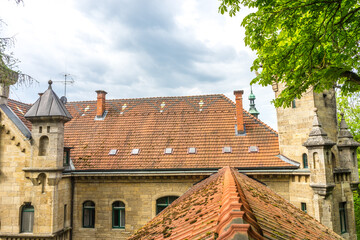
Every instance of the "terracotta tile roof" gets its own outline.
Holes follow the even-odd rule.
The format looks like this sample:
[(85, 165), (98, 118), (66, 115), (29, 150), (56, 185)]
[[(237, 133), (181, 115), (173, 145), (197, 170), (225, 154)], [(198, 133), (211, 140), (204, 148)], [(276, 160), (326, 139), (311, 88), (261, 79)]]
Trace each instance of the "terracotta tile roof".
[[(192, 239), (248, 239), (293, 239), (342, 239), (342, 238), (299, 209), (292, 205), (262, 184), (239, 173), (231, 168), (227, 167), (194, 186), (133, 235), (129, 239), (133, 240), (144, 239)], [(242, 236), (243, 238), (235, 238)]]
[(32, 105), (30, 104), (26, 104), (15, 100), (9, 99), (8, 101), (8, 105), (13, 111), (27, 127), (30, 131), (31, 129), (31, 123), (27, 120), (26, 120), (24, 116), (27, 111), (29, 110)]
[[(106, 100), (106, 106), (107, 114), (104, 120), (98, 121), (94, 120), (96, 113), (96, 101), (70, 102), (66, 106), (73, 118), (65, 126), (65, 147), (72, 147), (71, 158), (77, 170), (116, 169), (159, 169), (220, 168), (224, 166), (230, 166), (240, 168), (298, 168), (295, 164), (290, 163), (279, 158), (278, 136), (274, 130), (244, 110), (244, 120), (246, 131), (246, 136), (235, 136), (235, 106), (233, 102), (223, 95), (204, 95), (202, 96), (168, 97), (129, 99)], [(226, 146), (232, 147), (232, 153), (223, 153), (222, 148)], [(249, 152), (249, 146), (257, 146), (260, 152)], [(140, 154), (131, 156), (131, 150), (135, 148), (140, 149)], [(188, 154), (188, 147), (196, 147), (196, 154)], [(173, 148), (173, 154), (164, 154), (165, 148)], [(110, 149), (117, 149), (117, 155), (109, 155)]]

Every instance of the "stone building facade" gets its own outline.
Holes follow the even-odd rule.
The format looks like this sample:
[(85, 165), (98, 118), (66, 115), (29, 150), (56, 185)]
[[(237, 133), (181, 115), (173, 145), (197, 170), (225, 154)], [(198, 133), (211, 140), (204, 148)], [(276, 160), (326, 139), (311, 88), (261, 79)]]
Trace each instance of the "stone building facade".
[[(356, 190), (358, 185), (357, 162), (355, 151), (358, 146), (347, 129), (346, 122), (342, 120), (339, 130), (336, 118), (336, 105), (333, 91), (322, 94), (309, 92), (300, 99), (296, 99), (293, 108), (278, 109), (278, 133), (242, 108), (242, 91), (235, 91), (236, 103), (222, 95), (211, 95), (184, 97), (105, 100), (106, 91), (97, 91), (98, 100), (63, 104), (52, 90), (50, 82), (49, 87), (34, 104), (30, 105), (10, 100), (3, 96), (0, 111), (0, 239), (126, 239), (151, 219), (174, 199), (180, 196), (195, 184), (215, 173), (224, 166), (230, 166), (264, 183), (277, 193), (346, 239), (356, 239), (352, 190)], [(276, 96), (282, 87), (274, 86)]]

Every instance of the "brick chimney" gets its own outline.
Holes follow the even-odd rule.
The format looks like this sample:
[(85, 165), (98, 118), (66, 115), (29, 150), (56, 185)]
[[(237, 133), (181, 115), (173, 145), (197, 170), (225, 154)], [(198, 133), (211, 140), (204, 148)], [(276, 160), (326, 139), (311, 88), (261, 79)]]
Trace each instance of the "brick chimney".
[(96, 91), (97, 95), (97, 103), (96, 116), (97, 118), (101, 118), (103, 116), (105, 109), (105, 97), (107, 93), (108, 92), (106, 92), (102, 90), (98, 90)]
[(245, 133), (243, 115), (243, 111), (242, 96), (244, 92), (243, 90), (238, 90), (234, 91), (234, 92), (236, 103), (236, 119), (237, 129), (236, 129), (238, 134), (242, 134)]

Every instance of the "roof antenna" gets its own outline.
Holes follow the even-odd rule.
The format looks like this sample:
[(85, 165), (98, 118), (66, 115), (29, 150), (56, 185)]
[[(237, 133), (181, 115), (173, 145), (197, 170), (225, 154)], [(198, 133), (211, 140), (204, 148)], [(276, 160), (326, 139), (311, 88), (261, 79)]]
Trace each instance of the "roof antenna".
[(60, 99), (65, 105), (67, 101), (66, 95), (67, 85), (75, 83), (74, 82), (74, 80), (71, 74), (67, 73), (61, 73), (62, 76), (64, 76), (64, 80), (62, 81), (52, 81), (55, 82), (59, 82), (64, 83), (64, 97), (63, 95)]

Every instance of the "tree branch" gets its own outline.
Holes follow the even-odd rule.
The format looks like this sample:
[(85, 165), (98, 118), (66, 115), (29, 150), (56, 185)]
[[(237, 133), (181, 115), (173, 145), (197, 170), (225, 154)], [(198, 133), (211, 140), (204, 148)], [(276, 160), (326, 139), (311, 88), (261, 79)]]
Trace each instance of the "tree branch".
[(360, 76), (357, 74), (351, 71), (345, 71), (341, 73), (340, 76), (343, 77), (347, 78), (350, 81), (356, 84), (360, 85)]

